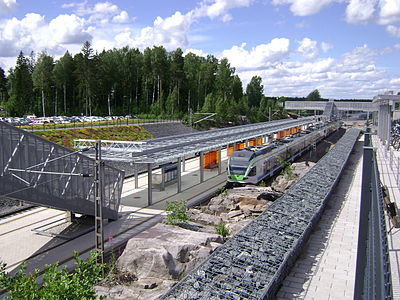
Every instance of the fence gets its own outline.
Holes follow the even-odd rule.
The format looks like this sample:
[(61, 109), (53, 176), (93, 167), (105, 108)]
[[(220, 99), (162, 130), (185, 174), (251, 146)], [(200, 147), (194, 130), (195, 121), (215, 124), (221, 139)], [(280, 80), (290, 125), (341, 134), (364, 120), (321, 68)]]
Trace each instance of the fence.
[(369, 133), (365, 133), (363, 161), (363, 168), (361, 198), (360, 216), (357, 259), (355, 288), (354, 291), (354, 299), (393, 299), (392, 283), (391, 278), (387, 236), (384, 216), (382, 187), (380, 183), (376, 154), (371, 144), (371, 137)]

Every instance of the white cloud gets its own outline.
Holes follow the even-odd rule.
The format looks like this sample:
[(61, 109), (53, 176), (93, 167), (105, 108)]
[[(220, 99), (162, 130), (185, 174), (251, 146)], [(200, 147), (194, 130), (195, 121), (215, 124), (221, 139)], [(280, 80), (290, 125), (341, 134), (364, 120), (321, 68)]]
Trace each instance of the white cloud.
[(317, 42), (312, 40), (308, 38), (304, 38), (303, 40), (299, 42), (300, 45), (297, 50), (305, 59), (311, 60), (317, 58), (319, 53), (317, 45)]
[(17, 1), (15, 0), (0, 0), (0, 14), (7, 14), (11, 12), (11, 11), (17, 7)]
[(127, 29), (115, 35), (114, 39), (117, 46), (128, 45), (142, 49), (149, 46), (158, 45), (162, 45), (168, 50), (172, 50), (178, 47), (185, 48), (189, 46), (188, 32), (192, 23), (198, 19), (206, 17), (211, 18), (220, 18), (223, 22), (227, 22), (231, 20), (232, 16), (228, 11), (237, 7), (247, 7), (255, 0), (205, 0), (200, 3), (198, 7), (184, 14), (178, 11), (171, 16), (164, 18), (158, 16), (151, 27), (142, 28), (139, 32), (135, 33), (131, 29)]
[(290, 5), (290, 9), (294, 15), (299, 16), (307, 16), (315, 14), (319, 12), (323, 7), (327, 6), (333, 2), (335, 1), (331, 0), (274, 0), (271, 2), (275, 5), (291, 4)]
[(379, 23), (382, 24), (386, 25), (388, 24), (392, 24), (400, 21), (400, 1), (396, 0), (380, 0), (380, 4)]
[(185, 50), (183, 55), (185, 56), (189, 53), (192, 53), (198, 56), (206, 57), (207, 55), (208, 54), (204, 52), (204, 51), (200, 49), (196, 49), (190, 48)]
[(91, 36), (84, 27), (85, 23), (84, 19), (77, 16), (73, 14), (71, 15), (58, 15), (55, 19), (51, 20), (49, 24), (49, 28), (52, 33), (52, 37), (58, 42), (62, 44), (81, 43), (87, 40), (91, 40)]
[(130, 21), (128, 13), (124, 10), (123, 12), (122, 10), (120, 14), (113, 17), (113, 22), (118, 23), (126, 23)]
[(289, 57), (277, 64), (267, 64), (262, 67), (249, 70), (238, 70), (238, 73), (245, 85), (256, 75), (261, 76), (266, 94), (274, 96), (305, 96), (314, 89), (318, 88), (323, 97), (334, 98), (371, 98), (383, 90), (391, 89), (396, 90), (400, 90), (400, 81), (396, 75), (393, 76), (389, 71), (376, 66), (376, 61), (379, 56), (396, 51), (400, 51), (400, 45), (397, 44), (390, 47), (379, 49), (372, 49), (365, 45), (358, 47), (336, 59), (332, 58), (318, 59), (311, 61), (295, 61)]
[(247, 7), (251, 5), (254, 0), (213, 0), (211, 1), (203, 0), (198, 8), (193, 10), (193, 16), (196, 18), (204, 17), (208, 17), (212, 19), (219, 17), (224, 21), (228, 21), (232, 18), (228, 12), (230, 9), (240, 7)]
[(262, 68), (278, 62), (285, 58), (289, 53), (289, 46), (290, 42), (289, 39), (283, 38), (274, 38), (270, 43), (266, 44), (261, 44), (255, 47), (250, 50), (245, 50), (246, 43), (243, 43), (239, 46), (234, 46), (230, 49), (222, 51), (222, 57), (226, 57), (229, 61), (231, 65), (239, 70), (243, 70), (256, 69)]
[(324, 53), (328, 52), (329, 50), (333, 48), (334, 47), (330, 44), (325, 42), (321, 42), (321, 48)]
[(366, 22), (372, 20), (375, 10), (375, 5), (377, 4), (378, 0), (350, 0), (350, 2), (346, 9), (346, 21), (350, 23), (355, 23)]
[(61, 15), (54, 19), (49, 23), (45, 22), (45, 17), (34, 13), (30, 13), (20, 20), (16, 18), (9, 19), (0, 25), (0, 52), (2, 57), (16, 57), (20, 50), (28, 54), (32, 51), (39, 52), (46, 49), (49, 54), (60, 54), (66, 50), (63, 44), (77, 43), (81, 43), (85, 40), (90, 40), (91, 36), (84, 28), (84, 20), (74, 15)]
[(392, 25), (388, 25), (386, 28), (386, 29), (391, 35), (396, 37), (400, 37), (400, 28), (396, 26)]

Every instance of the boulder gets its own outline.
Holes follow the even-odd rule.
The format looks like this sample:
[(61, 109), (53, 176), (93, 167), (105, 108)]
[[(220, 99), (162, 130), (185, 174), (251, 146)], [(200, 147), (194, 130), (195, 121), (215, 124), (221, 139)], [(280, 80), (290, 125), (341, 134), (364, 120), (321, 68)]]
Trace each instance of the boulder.
[(222, 220), (223, 219), (219, 216), (214, 215), (206, 213), (200, 212), (199, 213), (190, 215), (190, 220), (197, 223), (207, 225), (218, 225)]
[[(153, 227), (141, 233), (139, 237), (135, 237), (129, 240), (123, 253), (117, 261), (117, 268), (122, 272), (129, 272), (139, 279), (148, 278), (175, 279), (179, 278), (188, 271), (188, 261), (192, 266), (207, 257), (213, 250), (209, 243), (214, 242), (223, 243), (222, 237), (216, 234), (205, 233), (201, 232), (195, 232), (174, 226), (162, 224), (158, 224)], [(199, 253), (204, 256), (198, 257)]]

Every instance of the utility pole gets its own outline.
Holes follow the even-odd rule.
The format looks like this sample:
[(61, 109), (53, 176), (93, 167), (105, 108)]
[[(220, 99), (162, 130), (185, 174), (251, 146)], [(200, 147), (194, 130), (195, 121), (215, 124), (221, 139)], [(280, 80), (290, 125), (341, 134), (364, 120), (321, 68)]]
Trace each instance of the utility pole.
[(102, 169), (103, 171), (103, 163), (101, 160), (101, 141), (97, 139), (95, 150), (96, 148), (95, 173), (95, 190), (94, 188), (95, 194), (95, 249), (98, 255), (97, 260), (97, 264), (104, 264), (104, 246), (103, 223), (103, 195), (104, 197), (103, 190), (103, 177), (102, 179), (103, 174)]

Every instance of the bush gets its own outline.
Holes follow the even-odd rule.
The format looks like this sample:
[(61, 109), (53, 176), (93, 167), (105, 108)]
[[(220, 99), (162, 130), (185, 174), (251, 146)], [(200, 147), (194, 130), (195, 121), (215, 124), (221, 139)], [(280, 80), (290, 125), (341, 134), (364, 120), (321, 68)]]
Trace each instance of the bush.
[(287, 175), (287, 177), (289, 180), (292, 179), (293, 175), (293, 168), (291, 164), (285, 160), (281, 158), (278, 158), (278, 162), (282, 167), (281, 175)]
[(166, 203), (167, 223), (167, 224), (171, 225), (175, 225), (181, 222), (185, 222), (189, 219), (187, 215), (186, 201), (167, 201)]
[(223, 237), (225, 237), (229, 235), (229, 231), (226, 227), (224, 223), (220, 222), (222, 223), (220, 223), (216, 226), (215, 227), (216, 233), (222, 236)]
[(5, 272), (5, 264), (0, 265), (0, 288), (6, 290), (10, 296), (5, 299), (27, 299), (31, 300), (54, 299), (97, 299), (93, 287), (102, 277), (105, 265), (96, 265), (97, 254), (93, 251), (85, 262), (78, 257), (78, 253), (74, 253), (74, 257), (76, 268), (73, 273), (69, 273), (67, 268), (59, 269), (57, 264), (51, 265), (46, 265), (42, 279), (42, 285), (40, 286), (37, 279), (41, 274), (37, 268), (32, 274), (26, 274), (26, 263), (22, 264), (19, 271), (13, 276)]

